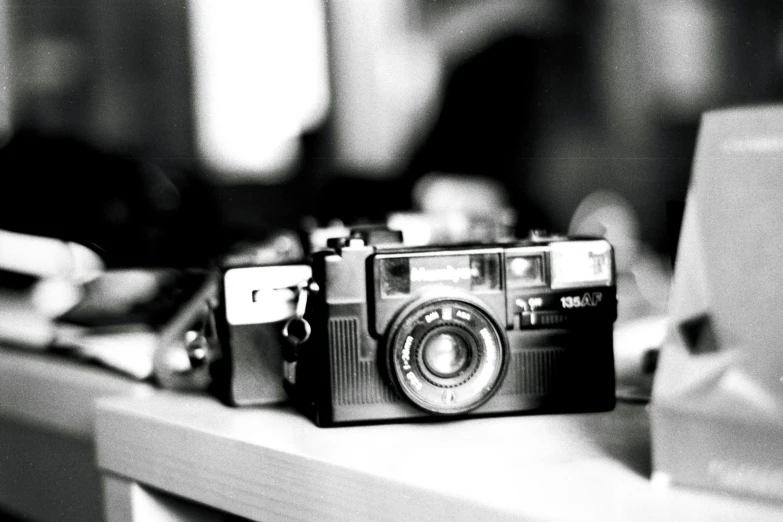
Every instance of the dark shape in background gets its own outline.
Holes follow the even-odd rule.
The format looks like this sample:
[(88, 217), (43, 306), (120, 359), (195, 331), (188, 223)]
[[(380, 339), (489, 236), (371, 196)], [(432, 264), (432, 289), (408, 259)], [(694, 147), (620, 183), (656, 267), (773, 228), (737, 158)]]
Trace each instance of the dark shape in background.
[(456, 67), (448, 80), (440, 116), (433, 130), (423, 144), (414, 154), (404, 179), (406, 187), (412, 187), (414, 181), (429, 172), (469, 174), (499, 180), (507, 189), (510, 204), (518, 213), (518, 228), (524, 235), (530, 228), (548, 228), (548, 221), (541, 209), (526, 192), (537, 127), (534, 106), (539, 70), (537, 61), (541, 44), (536, 40), (522, 36), (512, 36), (497, 41)]
[(99, 253), (109, 267), (128, 266), (201, 266), (222, 247), (218, 242), (220, 219), (213, 193), (195, 172), (183, 172), (129, 157), (100, 151), (74, 138), (23, 131), (16, 134), (0, 152), (0, 228), (23, 233), (52, 237), (84, 244)]

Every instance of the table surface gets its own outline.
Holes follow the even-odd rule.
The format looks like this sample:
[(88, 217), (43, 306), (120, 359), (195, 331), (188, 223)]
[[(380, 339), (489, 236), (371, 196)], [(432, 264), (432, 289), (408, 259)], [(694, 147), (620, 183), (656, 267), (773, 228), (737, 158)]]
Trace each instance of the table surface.
[(439, 423), (413, 423), (322, 429), (286, 406), (240, 409), (226, 407), (210, 397), (163, 391), (144, 397), (99, 400), (97, 423), (97, 447), (99, 466), (106, 472), (250, 519), (329, 520), (641, 520), (755, 520), (783, 520), (783, 506), (762, 503), (695, 490), (671, 488), (650, 482), (650, 448), (648, 415), (644, 405), (621, 403), (610, 413), (521, 416), (472, 419)]
[(98, 398), (109, 396), (138, 396), (150, 393), (155, 389), (149, 384), (133, 380), (101, 367), (68, 357), (34, 350), (14, 349), (0, 345), (0, 418), (18, 422), (54, 433), (88, 441), (92, 440), (94, 424), (95, 403)]
[(9, 511), (25, 519), (40, 520), (99, 520), (103, 519), (101, 476), (98, 471), (93, 443), (96, 399), (108, 396), (138, 396), (153, 392), (154, 388), (94, 365), (49, 353), (0, 346), (0, 511)]

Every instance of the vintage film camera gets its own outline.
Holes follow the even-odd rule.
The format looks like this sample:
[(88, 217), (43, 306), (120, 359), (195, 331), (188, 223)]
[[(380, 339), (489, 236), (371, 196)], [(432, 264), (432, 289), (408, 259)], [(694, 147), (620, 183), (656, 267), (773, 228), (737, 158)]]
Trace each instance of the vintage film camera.
[(529, 239), (506, 244), (414, 247), (375, 241), (371, 234), (356, 234), (331, 241), (331, 248), (312, 255), (313, 277), (319, 291), (310, 297), (305, 317), (313, 331), (308, 341), (299, 345), (294, 359), (287, 362), (286, 387), (297, 405), (320, 426), (330, 426), (439, 416), (446, 417), (528, 412), (603, 411), (612, 409), (616, 401), (612, 335), (617, 305), (616, 300), (613, 249), (605, 239), (571, 238), (532, 233)]

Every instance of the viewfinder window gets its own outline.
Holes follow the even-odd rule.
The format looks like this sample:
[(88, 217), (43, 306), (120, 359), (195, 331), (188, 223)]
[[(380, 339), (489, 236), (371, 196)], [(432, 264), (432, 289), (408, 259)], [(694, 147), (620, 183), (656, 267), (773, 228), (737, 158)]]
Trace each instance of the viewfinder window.
[(381, 293), (383, 297), (388, 297), (408, 295), (410, 292), (410, 264), (408, 258), (389, 258), (380, 260), (381, 278)]

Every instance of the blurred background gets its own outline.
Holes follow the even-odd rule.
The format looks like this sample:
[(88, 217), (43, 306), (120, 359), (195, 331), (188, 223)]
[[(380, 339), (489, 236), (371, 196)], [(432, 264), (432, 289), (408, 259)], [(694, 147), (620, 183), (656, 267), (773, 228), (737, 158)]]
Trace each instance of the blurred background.
[(114, 246), (120, 265), (146, 260), (137, 252), (164, 244), (186, 251), (210, 252), (237, 238), (261, 236), (279, 226), (298, 226), (300, 217), (373, 219), (416, 206), (414, 185), (432, 172), (469, 176), (500, 190), (517, 213), (519, 232), (535, 226), (566, 232), (580, 203), (592, 193), (608, 194), (634, 217), (639, 236), (654, 252), (668, 253), (666, 202), (684, 199), (700, 113), (716, 107), (779, 100), (783, 94), (783, 5), (776, 1), (700, 0), (605, 0), (588, 2), (565, 0), (291, 0), (285, 1), (217, 0), (0, 0), (0, 134), (5, 145), (0, 162), (0, 228), (80, 239), (77, 229), (107, 223), (96, 235)]
[[(386, 221), (390, 214), (426, 210), (442, 218), (450, 209), (482, 214), (513, 225), (521, 237), (532, 228), (604, 234), (616, 248), (619, 306), (615, 340), (619, 398), (647, 399), (664, 326), (678, 209), (685, 198), (701, 113), (722, 107), (783, 101), (783, 1), (759, 0), (0, 0), (0, 343), (45, 347), (60, 340), (62, 323), (51, 324), (91, 293), (83, 288), (105, 268), (201, 266), (243, 241), (256, 242), (276, 257), (274, 231), (329, 225), (335, 217), (345, 223)], [(151, 375), (157, 337), (146, 348), (136, 339), (122, 347), (109, 343), (103, 363), (141, 380)], [(147, 273), (132, 272), (112, 288), (118, 301), (136, 299), (149, 309), (163, 284)], [(80, 445), (90, 475), (63, 478), (63, 495), (78, 498), (87, 490), (100, 510), (100, 487), (91, 444)], [(69, 243), (65, 255), (49, 243), (31, 243), (24, 235), (56, 238), (90, 247), (80, 253)], [(137, 371), (116, 355), (123, 350), (147, 365)], [(2, 422), (1, 440), (25, 440), (16, 435)], [(47, 442), (48, 453), (68, 457), (69, 453)], [(647, 321), (622, 328), (632, 318)], [(37, 403), (22, 392), (20, 402)], [(51, 494), (33, 497), (33, 506)]]
[[(61, 339), (52, 322), (89, 294), (81, 288), (105, 268), (203, 265), (242, 241), (256, 242), (276, 254), (268, 239), (277, 230), (329, 225), (335, 217), (345, 222), (382, 221), (396, 211), (470, 210), (503, 220), (511, 210), (518, 236), (532, 228), (604, 234), (616, 247), (619, 305), (615, 339), (619, 397), (647, 400), (662, 338), (678, 209), (685, 198), (701, 113), (720, 107), (783, 101), (783, 2), (768, 0), (93, 0), (0, 0), (0, 342), (45, 347)], [(148, 274), (134, 272), (113, 290), (123, 298), (159, 292)], [(71, 244), (59, 258), (49, 243), (35, 249), (17, 233), (53, 237), (88, 246), (80, 255)], [(82, 446), (91, 479), (62, 478), (80, 493), (90, 479), (99, 510), (100, 489), (91, 446)], [(140, 379), (151, 373), (155, 338), (145, 353), (145, 372), (134, 373), (118, 363), (114, 344), (107, 365)], [(136, 354), (141, 344), (135, 340), (125, 351)], [(83, 274), (73, 268), (81, 255)], [(632, 319), (648, 320), (622, 329)]]

